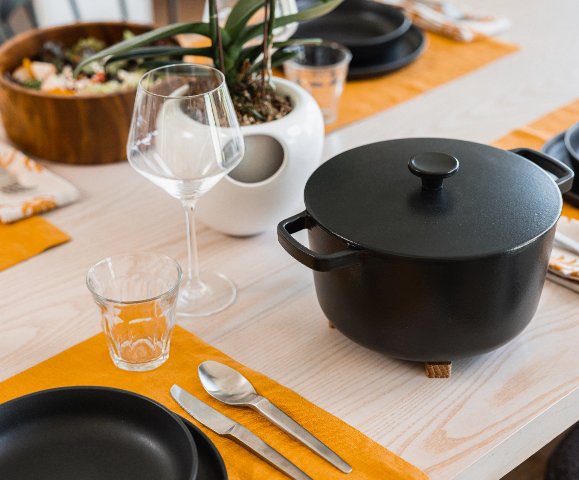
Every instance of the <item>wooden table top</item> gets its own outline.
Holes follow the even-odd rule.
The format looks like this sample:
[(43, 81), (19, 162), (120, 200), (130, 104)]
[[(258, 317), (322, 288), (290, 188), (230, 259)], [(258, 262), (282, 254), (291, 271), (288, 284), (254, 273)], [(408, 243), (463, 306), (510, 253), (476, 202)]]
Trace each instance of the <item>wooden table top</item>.
[[(288, 386), (428, 473), (433, 480), (468, 479), (498, 479), (579, 419), (579, 372), (577, 366), (579, 337), (579, 295), (547, 282), (538, 311), (530, 326), (513, 342), (488, 355), (453, 363), (453, 377), (445, 380), (426, 379), (422, 364), (399, 361), (359, 347), (333, 329), (329, 329), (315, 297), (311, 272), (294, 260), (278, 245), (274, 229), (254, 238), (229, 238), (198, 224), (201, 268), (222, 271), (237, 283), (240, 295), (232, 307), (210, 318), (180, 319), (179, 324), (239, 361)], [(72, 166), (49, 164), (49, 168), (74, 183), (81, 191), (82, 201), (44, 216), (72, 236), (73, 240), (0, 273), (0, 381), (9, 377), (101, 331), (92, 300), (84, 282), (89, 267), (108, 255), (128, 251), (148, 250), (163, 253), (186, 263), (185, 219), (180, 203), (132, 170), (126, 162), (103, 166)], [(490, 12), (510, 16), (515, 26), (502, 38), (521, 44), (521, 51), (405, 103), (328, 135), (324, 159), (361, 144), (401, 137), (444, 136), (487, 143), (579, 97), (579, 56), (579, 34), (575, 21), (579, 16), (579, 3), (574, 0), (528, 0), (523, 8), (518, 0), (488, 0), (483, 7)]]

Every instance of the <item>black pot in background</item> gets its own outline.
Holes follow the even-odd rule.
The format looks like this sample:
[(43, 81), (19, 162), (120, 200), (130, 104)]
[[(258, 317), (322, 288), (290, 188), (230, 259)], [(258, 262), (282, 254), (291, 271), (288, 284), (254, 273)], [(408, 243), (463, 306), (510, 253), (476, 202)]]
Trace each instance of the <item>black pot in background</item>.
[[(279, 243), (296, 259), (313, 270), (316, 291), (321, 308), (331, 323), (346, 336), (363, 346), (402, 359), (433, 362), (454, 360), (488, 352), (508, 342), (525, 328), (535, 313), (545, 279), (557, 220), (562, 208), (561, 193), (571, 188), (573, 173), (569, 168), (541, 153), (526, 149), (509, 152), (476, 143), (445, 139), (400, 139), (360, 147), (340, 154), (317, 169), (309, 179), (305, 189), (306, 211), (278, 224)], [(305, 228), (309, 230), (310, 250), (298, 242), (290, 235)]]
[[(339, 43), (347, 47), (352, 53), (351, 67), (366, 65), (378, 64), (388, 59), (390, 49), (397, 40), (408, 31), (412, 23), (409, 18), (405, 16), (403, 12), (397, 8), (370, 0), (345, 0), (342, 4), (326, 15), (300, 24), (294, 38), (318, 38)], [(307, 6), (307, 1), (298, 2), (300, 7)]]

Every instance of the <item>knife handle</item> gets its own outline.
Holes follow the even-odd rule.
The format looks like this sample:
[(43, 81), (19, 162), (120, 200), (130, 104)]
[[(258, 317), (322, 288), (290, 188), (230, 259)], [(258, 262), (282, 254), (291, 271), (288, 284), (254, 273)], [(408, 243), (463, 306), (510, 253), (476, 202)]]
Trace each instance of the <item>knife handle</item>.
[(226, 433), (221, 435), (231, 439), (256, 455), (269, 464), (294, 480), (314, 480), (274, 449), (246, 428), (239, 424), (237, 424)]
[(344, 473), (350, 473), (353, 468), (328, 447), (303, 427), (286, 414), (279, 408), (264, 397), (259, 396), (258, 400), (251, 404), (251, 407), (257, 410), (263, 415), (293, 438), (302, 443)]

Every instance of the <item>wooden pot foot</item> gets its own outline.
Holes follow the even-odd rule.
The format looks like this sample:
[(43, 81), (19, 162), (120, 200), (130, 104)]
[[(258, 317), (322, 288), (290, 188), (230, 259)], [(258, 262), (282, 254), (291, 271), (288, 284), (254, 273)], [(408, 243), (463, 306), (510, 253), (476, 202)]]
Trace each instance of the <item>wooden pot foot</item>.
[(451, 375), (451, 362), (424, 362), (425, 370), (427, 378), (449, 378)]
[(330, 322), (328, 322), (329, 328), (335, 328), (334, 325)]

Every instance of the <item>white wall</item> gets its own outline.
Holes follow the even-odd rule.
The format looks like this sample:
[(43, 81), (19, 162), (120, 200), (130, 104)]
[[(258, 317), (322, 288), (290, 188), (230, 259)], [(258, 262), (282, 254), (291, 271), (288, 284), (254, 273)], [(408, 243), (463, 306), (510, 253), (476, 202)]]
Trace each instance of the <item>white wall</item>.
[[(51, 26), (72, 23), (76, 20), (69, 0), (34, 0), (33, 3), (38, 20), (39, 26)], [(122, 20), (120, 2), (117, 0), (76, 0), (81, 16), (82, 21), (117, 21)], [(130, 21), (137, 23), (153, 24), (153, 11), (152, 0), (126, 0), (126, 3)]]

